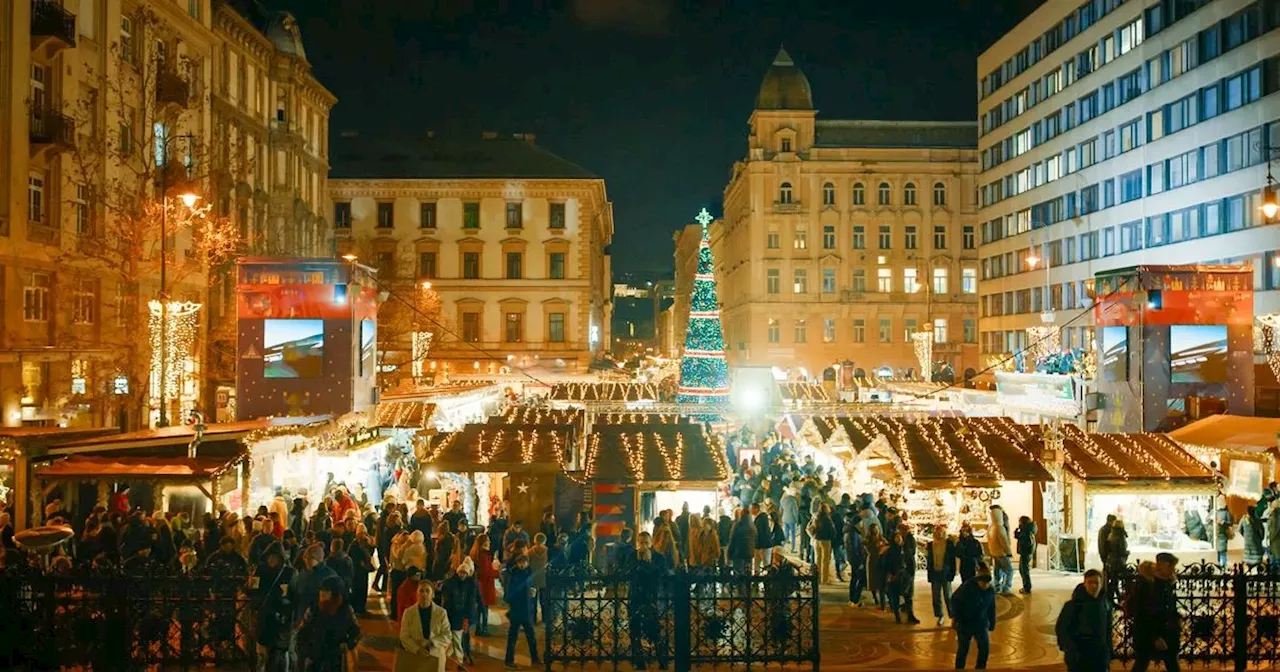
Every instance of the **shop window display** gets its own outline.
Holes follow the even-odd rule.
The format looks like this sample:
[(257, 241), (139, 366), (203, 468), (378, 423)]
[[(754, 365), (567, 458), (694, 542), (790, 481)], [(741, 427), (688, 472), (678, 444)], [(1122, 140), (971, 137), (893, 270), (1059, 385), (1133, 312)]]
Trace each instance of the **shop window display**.
[(1097, 531), (1105, 522), (1108, 515), (1114, 515), (1123, 522), (1128, 538), (1129, 562), (1150, 558), (1162, 551), (1212, 553), (1212, 496), (1206, 493), (1202, 495), (1153, 495), (1119, 494), (1093, 495), (1089, 500), (1088, 514), (1089, 546), (1093, 554), (1097, 554), (1096, 541)]

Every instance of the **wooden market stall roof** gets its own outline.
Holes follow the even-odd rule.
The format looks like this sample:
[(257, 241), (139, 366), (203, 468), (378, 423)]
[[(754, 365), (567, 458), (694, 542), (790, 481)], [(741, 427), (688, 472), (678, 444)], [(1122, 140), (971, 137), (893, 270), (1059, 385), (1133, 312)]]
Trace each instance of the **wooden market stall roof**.
[(1225, 414), (1219, 414), (1203, 418), (1168, 433), (1169, 438), (1181, 443), (1223, 450), (1250, 453), (1276, 452), (1280, 437), (1280, 418), (1249, 417)]
[(499, 426), (473, 423), (456, 432), (448, 432), (422, 438), (415, 448), (420, 463), (444, 472), (502, 472), (561, 469), (571, 447), (574, 434), (570, 429), (544, 426)]
[(714, 484), (729, 479), (731, 472), (723, 445), (714, 436), (708, 436), (698, 424), (603, 425), (587, 437), (584, 476), (589, 480), (617, 482)]
[(408, 399), (384, 399), (379, 402), (374, 409), (372, 426), (390, 429), (428, 429), (437, 408), (436, 404), (422, 399), (406, 398)]
[(649, 383), (611, 382), (567, 382), (555, 384), (549, 397), (555, 401), (656, 401), (660, 399), (657, 385)]
[(515, 405), (508, 407), (504, 412), (488, 417), (486, 425), (581, 425), (585, 413), (580, 409), (556, 409), (541, 407)]
[(1073, 425), (1064, 427), (1065, 467), (1074, 474), (1088, 482), (1176, 481), (1194, 484), (1211, 484), (1216, 482), (1216, 474), (1176, 442), (1164, 434), (1152, 433), (1112, 434), (1087, 433)]
[(660, 425), (671, 424), (688, 424), (693, 422), (690, 416), (671, 413), (616, 412), (618, 413), (600, 413), (593, 416), (593, 425), (637, 425), (656, 424)]
[[(122, 451), (144, 454), (157, 450), (172, 449), (179, 446), (186, 447), (195, 437), (195, 427), (191, 425), (178, 425), (169, 427), (149, 429), (66, 442), (53, 447), (47, 452), (51, 455), (69, 455), (85, 453), (114, 453)], [(202, 447), (216, 451), (219, 456), (228, 457), (238, 454), (240, 450), (238, 443), (255, 431), (266, 429), (272, 425), (269, 419), (255, 420), (207, 425), (203, 434)], [(224, 447), (229, 443), (234, 443), (233, 448)]]
[(198, 457), (194, 458), (180, 457), (99, 457), (83, 455), (72, 455), (34, 468), (34, 475), (38, 478), (49, 480), (87, 480), (107, 478), (130, 479), (176, 479), (209, 480), (238, 463), (238, 459), (229, 461), (218, 458)]
[(821, 384), (802, 382), (779, 382), (779, 391), (784, 401), (808, 401), (827, 402), (831, 400), (827, 390)]

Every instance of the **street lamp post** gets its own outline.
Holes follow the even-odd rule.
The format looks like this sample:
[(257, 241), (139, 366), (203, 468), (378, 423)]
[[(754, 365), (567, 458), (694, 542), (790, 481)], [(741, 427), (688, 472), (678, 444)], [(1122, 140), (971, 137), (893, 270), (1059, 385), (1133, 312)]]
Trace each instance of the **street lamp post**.
[[(159, 291), (161, 310), (159, 348), (160, 346), (159, 407), (157, 426), (162, 427), (168, 426), (167, 393), (167, 383), (170, 349), (168, 343), (168, 310), (169, 298), (167, 292), (167, 255), (168, 249), (167, 211), (168, 207), (167, 178), (169, 166), (169, 145), (175, 138), (185, 138), (190, 142), (194, 136), (189, 134), (178, 136), (167, 136), (163, 138), (161, 145), (160, 183), (162, 215), (160, 265), (160, 287)], [(189, 209), (193, 208), (199, 196), (190, 192), (185, 192), (179, 196), (185, 206)]]

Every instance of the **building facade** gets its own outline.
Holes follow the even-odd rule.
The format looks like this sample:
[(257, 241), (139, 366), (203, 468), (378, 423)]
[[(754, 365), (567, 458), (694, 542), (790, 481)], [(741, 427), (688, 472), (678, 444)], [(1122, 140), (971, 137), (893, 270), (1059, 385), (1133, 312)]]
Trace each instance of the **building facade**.
[[(288, 12), (267, 10), (259, 0), (214, 0), (211, 26), (218, 39), (213, 50), (210, 100), (214, 151), (212, 157), (217, 214), (233, 222), (241, 239), (243, 254), (274, 257), (323, 257), (332, 254), (331, 227), (328, 223), (327, 182), (329, 167), (329, 117), (336, 98), (312, 74), (296, 20)], [(230, 405), (236, 375), (235, 282), (233, 269), (226, 265), (211, 279), (209, 312), (210, 318), (205, 389), (215, 417), (228, 419), (236, 415)]]
[(779, 52), (763, 81), (750, 120), (747, 156), (736, 163), (724, 196), (724, 220), (711, 233), (728, 359), (734, 366), (772, 366), (834, 377), (833, 363), (900, 377), (922, 377), (911, 335), (932, 328), (934, 363), (943, 362), (958, 376), (976, 365), (976, 277), (975, 128), (972, 123), (818, 120), (807, 80), (785, 51)]
[[(668, 326), (670, 346), (667, 351), (672, 358), (681, 356), (688, 327), (690, 305), (696, 272), (702, 232), (701, 224), (691, 223), (673, 233), (674, 251), (674, 292)], [(717, 226), (720, 219), (711, 224)]]
[[(426, 138), (381, 144), (355, 136), (341, 137), (329, 185), (338, 254), (352, 254), (377, 271), (378, 284), (391, 292), (379, 314), (380, 383), (401, 384), (406, 378), (494, 374), (506, 367), (565, 373), (585, 372), (594, 358), (609, 347), (612, 291), (608, 247), (613, 231), (612, 209), (601, 178), (537, 146), (532, 135), (501, 136), (487, 132), (481, 140)], [(415, 353), (412, 340), (423, 331), (430, 332), (430, 349)], [(409, 316), (387, 313), (407, 309)]]
[[(201, 206), (189, 207), (177, 198), (178, 190), (209, 196), (202, 151), (208, 145), (211, 116), (208, 100), (210, 58), (217, 40), (210, 28), (209, 1), (123, 3), (118, 0), (33, 1), (5, 3), (0, 14), (0, 218), (0, 425), (140, 425), (157, 420), (156, 379), (148, 339), (154, 319), (148, 303), (164, 294), (185, 305), (205, 301), (206, 269), (191, 260), (200, 253), (191, 235)], [(201, 313), (181, 324), (182, 354), (163, 391), (171, 419), (199, 403)], [(159, 273), (161, 221), (171, 226), (164, 288)]]
[(1109, 0), (1049, 0), (979, 57), (980, 181), (981, 344), (984, 354), (1014, 353), (1030, 345), (1026, 329), (1048, 323), (1058, 326), (1064, 348), (1091, 348), (1094, 341), (1094, 275), (1141, 264), (1250, 263), (1254, 274), (1254, 310), (1260, 314), (1280, 312), (1277, 228), (1260, 211), (1269, 148), (1280, 144), (1280, 97), (1272, 98), (1279, 85), (1280, 19), (1275, 1), (1232, 0), (1144, 3)]

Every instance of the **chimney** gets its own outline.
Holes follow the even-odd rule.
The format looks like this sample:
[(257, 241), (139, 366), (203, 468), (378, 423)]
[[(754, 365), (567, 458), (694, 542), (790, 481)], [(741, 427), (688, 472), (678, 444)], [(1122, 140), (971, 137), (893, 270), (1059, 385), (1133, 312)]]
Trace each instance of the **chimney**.
[(498, 138), (498, 133), (494, 131), (484, 131), (482, 134), (482, 139), (487, 140), (492, 140)]

